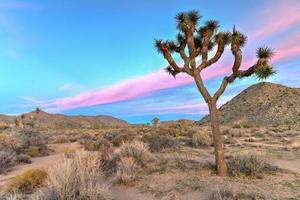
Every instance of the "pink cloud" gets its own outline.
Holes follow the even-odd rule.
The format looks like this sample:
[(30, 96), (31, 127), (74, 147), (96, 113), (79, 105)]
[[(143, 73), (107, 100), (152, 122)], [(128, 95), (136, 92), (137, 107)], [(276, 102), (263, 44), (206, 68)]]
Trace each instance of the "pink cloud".
[(285, 60), (298, 56), (300, 53), (300, 35), (298, 34), (296, 34), (292, 36), (287, 38), (286, 40), (280, 42), (277, 47), (276, 50), (277, 52), (274, 57), (274, 61), (281, 61)]
[(255, 39), (264, 37), (277, 33), (284, 31), (300, 23), (300, 6), (299, 1), (281, 1), (277, 2), (275, 1), (271, 3), (274, 5), (267, 5), (264, 11), (261, 15), (259, 14), (258, 13), (258, 18), (263, 19), (263, 24), (255, 33), (251, 35), (251, 39)]
[[(155, 91), (163, 89), (172, 88), (188, 84), (193, 83), (193, 79), (185, 74), (179, 74), (175, 79), (169, 75), (162, 69), (155, 72), (142, 76), (126, 80), (104, 88), (81, 93), (73, 97), (70, 97), (47, 101), (38, 101), (34, 99), (29, 97), (25, 97), (24, 99), (33, 103), (36, 105), (43, 107), (52, 111), (60, 111), (67, 110), (75, 108), (84, 107), (103, 104), (127, 100), (143, 96)], [(225, 73), (229, 72), (230, 68), (226, 67), (227, 68), (219, 68), (219, 70), (209, 69), (204, 72), (204, 80), (208, 80), (219, 76)]]

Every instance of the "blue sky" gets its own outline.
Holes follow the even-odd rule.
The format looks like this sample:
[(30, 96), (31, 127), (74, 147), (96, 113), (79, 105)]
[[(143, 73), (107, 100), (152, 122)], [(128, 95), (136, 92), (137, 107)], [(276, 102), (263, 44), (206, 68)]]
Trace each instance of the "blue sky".
[[(153, 48), (153, 38), (171, 39), (175, 37), (176, 33), (174, 16), (181, 11), (197, 10), (204, 16), (203, 21), (210, 19), (218, 19), (221, 23), (221, 29), (226, 30), (231, 29), (234, 23), (243, 32), (249, 36), (249, 41), (244, 50), (245, 60), (251, 61), (255, 55), (255, 47), (263, 45), (268, 45), (273, 47), (278, 54), (274, 62), (279, 73), (268, 81), (299, 87), (300, 39), (300, 2), (296, 0), (250, 0), (241, 2), (237, 0), (218, 1), (192, 0), (180, 1), (168, 0), (162, 1), (114, 0), (110, 1), (82, 0), (65, 1), (61, 0), (30, 0), (24, 1), (0, 0), (0, 88), (1, 93), (0, 104), (0, 113), (7, 114), (17, 114), (30, 111), (38, 106), (50, 112), (71, 114), (98, 115), (105, 114), (121, 118), (134, 123), (145, 122), (156, 116), (164, 120), (184, 118), (199, 119), (207, 112), (203, 100), (197, 91), (193, 83), (184, 78), (177, 80), (166, 78), (161, 69), (167, 65), (166, 61)], [(252, 78), (247, 80), (239, 81), (229, 87), (220, 103), (226, 102), (240, 91), (258, 81)], [(217, 88), (222, 76), (209, 76), (210, 71), (207, 75), (207, 85), (211, 91)], [(229, 49), (221, 63), (231, 65), (232, 58)]]

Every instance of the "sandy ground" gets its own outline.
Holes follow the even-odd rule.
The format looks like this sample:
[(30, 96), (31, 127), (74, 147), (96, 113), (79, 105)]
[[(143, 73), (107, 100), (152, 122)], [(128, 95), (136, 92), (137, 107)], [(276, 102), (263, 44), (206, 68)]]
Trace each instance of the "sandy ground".
[[(53, 144), (48, 147), (54, 151), (48, 156), (42, 157), (32, 158), (32, 164), (25, 164), (19, 165), (14, 167), (11, 171), (4, 175), (0, 175), (0, 187), (6, 185), (10, 179), (20, 174), (24, 171), (31, 169), (38, 168), (48, 168), (60, 162), (64, 157), (64, 152), (71, 149), (77, 151), (82, 150), (82, 147), (77, 143), (65, 143), (61, 144)], [(142, 192), (136, 187), (124, 186), (116, 186), (112, 186), (111, 190), (114, 200), (148, 200), (155, 199), (151, 194)], [(300, 158), (291, 160), (280, 159), (274, 158), (269, 158), (272, 164), (282, 169), (288, 170), (292, 172), (300, 174)], [(184, 199), (191, 200), (195, 199), (199, 199), (199, 195), (201, 195), (201, 191), (192, 191), (184, 195)], [(201, 159), (209, 160), (213, 160), (213, 155), (207, 155), (207, 150), (202, 154), (206, 154)], [(162, 199), (178, 199), (174, 193), (170, 193), (167, 197)]]
[(12, 170), (4, 175), (0, 175), (0, 186), (4, 186), (10, 179), (16, 176), (21, 174), (23, 172), (30, 169), (40, 168), (44, 168), (45, 169), (54, 165), (60, 162), (64, 157), (64, 152), (68, 149), (73, 149), (77, 151), (81, 150), (83, 148), (77, 143), (64, 143), (60, 144), (57, 144), (49, 145), (49, 148), (54, 151), (48, 156), (32, 158), (32, 163), (30, 164), (24, 164), (13, 167)]

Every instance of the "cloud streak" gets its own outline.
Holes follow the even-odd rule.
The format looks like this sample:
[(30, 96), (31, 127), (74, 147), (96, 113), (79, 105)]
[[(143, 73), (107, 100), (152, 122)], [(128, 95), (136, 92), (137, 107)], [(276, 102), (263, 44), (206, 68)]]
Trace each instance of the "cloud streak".
[(258, 14), (259, 18), (263, 19), (263, 26), (259, 27), (258, 31), (257, 31), (252, 35), (251, 36), (252, 39), (256, 39), (265, 37), (271, 35), (275, 33), (279, 33), (288, 29), (298, 24), (300, 24), (300, 6), (299, 1), (295, 1), (289, 2), (283, 0), (278, 2), (274, 1), (272, 6), (268, 5), (267, 5), (264, 12), (260, 15), (259, 16)]

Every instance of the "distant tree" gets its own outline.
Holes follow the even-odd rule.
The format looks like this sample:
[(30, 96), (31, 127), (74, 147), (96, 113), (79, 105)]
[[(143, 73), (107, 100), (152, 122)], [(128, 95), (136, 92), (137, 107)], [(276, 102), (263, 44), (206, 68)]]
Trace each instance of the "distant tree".
[(151, 122), (154, 127), (157, 127), (158, 124), (160, 120), (158, 120), (160, 119), (156, 117), (154, 118), (153, 118)]
[(35, 110), (36, 114), (39, 114), (41, 110), (38, 106)]
[[(257, 58), (257, 62), (244, 71), (240, 69), (242, 62), (242, 49), (245, 45), (248, 37), (234, 28), (231, 33), (230, 31), (224, 32), (218, 31), (219, 26), (219, 22), (214, 20), (207, 21), (200, 27), (197, 26), (201, 17), (197, 11), (191, 11), (186, 13), (182, 12), (176, 16), (178, 33), (176, 42), (170, 41), (155, 40), (155, 45), (158, 52), (162, 54), (169, 64), (166, 70), (170, 75), (175, 76), (180, 73), (185, 73), (191, 76), (194, 80), (199, 91), (208, 105), (213, 138), (217, 171), (220, 176), (227, 176), (227, 167), (224, 155), (223, 142), (220, 127), (219, 113), (217, 109), (217, 102), (219, 98), (224, 92), (227, 86), (232, 83), (238, 78), (243, 78), (255, 75), (260, 79), (265, 79), (274, 74), (275, 72), (269, 62), (273, 55), (272, 49), (265, 47), (258, 48), (256, 54)], [(204, 84), (201, 73), (205, 69), (213, 65), (221, 58), (226, 46), (230, 46), (234, 61), (231, 74), (225, 77), (224, 78), (218, 90), (212, 96), (208, 91)], [(184, 62), (182, 67), (177, 64), (172, 56), (172, 53), (178, 53)], [(211, 52), (212, 57), (209, 56)]]

